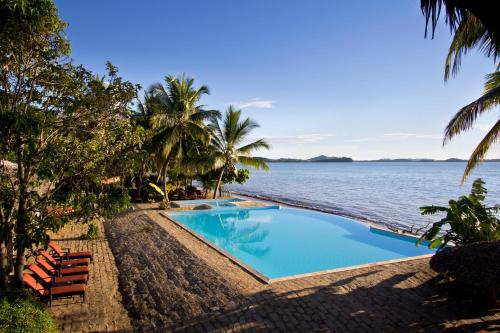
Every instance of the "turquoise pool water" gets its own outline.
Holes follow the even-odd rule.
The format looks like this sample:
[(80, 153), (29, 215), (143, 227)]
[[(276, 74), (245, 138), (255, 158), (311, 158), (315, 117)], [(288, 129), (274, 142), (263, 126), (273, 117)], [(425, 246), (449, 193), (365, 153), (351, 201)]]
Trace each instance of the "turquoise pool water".
[(379, 232), (362, 223), (339, 216), (309, 210), (292, 208), (282, 208), (274, 206), (270, 208), (220, 208), (208, 211), (167, 212), (168, 216), (234, 256), (260, 273), (271, 279), (326, 270), (433, 253), (425, 246), (416, 247), (413, 239)]

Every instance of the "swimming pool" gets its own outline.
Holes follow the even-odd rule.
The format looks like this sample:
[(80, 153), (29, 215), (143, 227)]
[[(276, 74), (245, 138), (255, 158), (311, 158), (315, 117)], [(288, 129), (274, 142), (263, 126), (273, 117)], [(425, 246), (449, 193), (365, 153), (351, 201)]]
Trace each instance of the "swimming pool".
[(215, 210), (166, 212), (167, 216), (196, 234), (233, 256), (247, 266), (271, 280), (285, 277), (386, 261), (430, 254), (435, 253), (424, 245), (415, 247), (415, 239), (374, 229), (368, 225), (340, 216), (302, 209), (275, 206), (258, 208), (220, 208)]
[(230, 198), (226, 199), (212, 199), (190, 200), (183, 200), (173, 201), (176, 203), (180, 205), (181, 207), (188, 206), (204, 204), (207, 204), (213, 207), (236, 207), (238, 206), (233, 203), (240, 201), (245, 201), (244, 200), (237, 198)]

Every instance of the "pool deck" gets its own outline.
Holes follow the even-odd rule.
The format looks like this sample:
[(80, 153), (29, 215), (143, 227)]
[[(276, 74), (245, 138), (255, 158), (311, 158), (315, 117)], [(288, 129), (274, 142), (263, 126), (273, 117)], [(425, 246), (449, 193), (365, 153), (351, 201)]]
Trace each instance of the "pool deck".
[(450, 283), (443, 283), (429, 267), (427, 258), (342, 271), (267, 284), (260, 281), (227, 258), (164, 216), (150, 204), (138, 205), (136, 211), (120, 215), (105, 225), (107, 238), (118, 267), (120, 287), (124, 296), (124, 302), (136, 331), (235, 332), (458, 332), (491, 332), (500, 331), (500, 307), (488, 310), (481, 307), (481, 300), (464, 298), (459, 294), (460, 287)]

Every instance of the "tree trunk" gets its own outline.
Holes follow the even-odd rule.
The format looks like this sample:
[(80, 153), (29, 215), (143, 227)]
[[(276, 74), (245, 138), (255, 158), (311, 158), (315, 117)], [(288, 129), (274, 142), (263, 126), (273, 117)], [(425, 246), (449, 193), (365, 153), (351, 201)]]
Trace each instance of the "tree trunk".
[(15, 285), (21, 288), (23, 287), (23, 274), (25, 263), (25, 257), (24, 253), (26, 248), (27, 224), (28, 215), (27, 208), (27, 201), (28, 191), (24, 160), (24, 144), (19, 144), (17, 152), (18, 171), (19, 189), (19, 197), (17, 217), (15, 227), (16, 239), (15, 243), (16, 253), (15, 276)]
[(8, 265), (7, 270), (7, 274), (10, 274), (14, 269), (14, 244), (13, 242), (14, 238), (13, 231), (12, 228), (9, 232), (6, 242), (6, 249)]
[(219, 189), (222, 179), (224, 172), (224, 168), (222, 168), (217, 182), (216, 185), (215, 189), (214, 190), (213, 199), (216, 199), (217, 193)]
[(0, 288), (1, 286), (4, 290), (7, 284), (7, 278), (8, 274), (7, 272), (8, 266), (8, 262), (6, 250), (6, 244), (4, 240), (1, 240), (0, 243)]
[(168, 203), (169, 201), (167, 189), (167, 168), (168, 164), (166, 161), (162, 169), (163, 177), (163, 184), (162, 189), (164, 193), (164, 202)]

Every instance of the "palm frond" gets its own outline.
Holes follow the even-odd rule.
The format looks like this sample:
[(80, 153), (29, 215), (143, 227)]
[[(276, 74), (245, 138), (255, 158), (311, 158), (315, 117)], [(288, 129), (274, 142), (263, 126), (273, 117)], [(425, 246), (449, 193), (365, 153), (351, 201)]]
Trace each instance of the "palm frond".
[(471, 155), (467, 163), (467, 165), (462, 178), (462, 184), (466, 180), (470, 173), (477, 165), (479, 163), (484, 159), (488, 151), (491, 147), (493, 145), (499, 140), (500, 136), (500, 120), (498, 120), (494, 126), (490, 130), (481, 141)]
[(270, 149), (271, 145), (264, 140), (266, 139), (260, 139), (256, 141), (246, 145), (237, 149), (238, 153), (244, 155), (251, 153), (253, 151), (257, 151), (263, 149)]
[(446, 127), (443, 144), (445, 144), (458, 134), (471, 128), (479, 115), (487, 111), (500, 104), (500, 71), (487, 75), (487, 81), (485, 87), (485, 93), (480, 98), (459, 110)]
[(488, 38), (488, 32), (480, 21), (475, 16), (468, 14), (464, 20), (462, 20), (454, 34), (445, 63), (445, 81), (447, 81), (451, 73), (454, 77), (458, 72), (460, 68), (462, 56), (472, 49), (479, 45), (479, 49), (487, 50), (491, 49), (492, 40)]
[(238, 162), (242, 164), (243, 165), (251, 167), (258, 169), (262, 169), (269, 172), (269, 168), (267, 164), (261, 159), (253, 157), (245, 156), (238, 156)]

